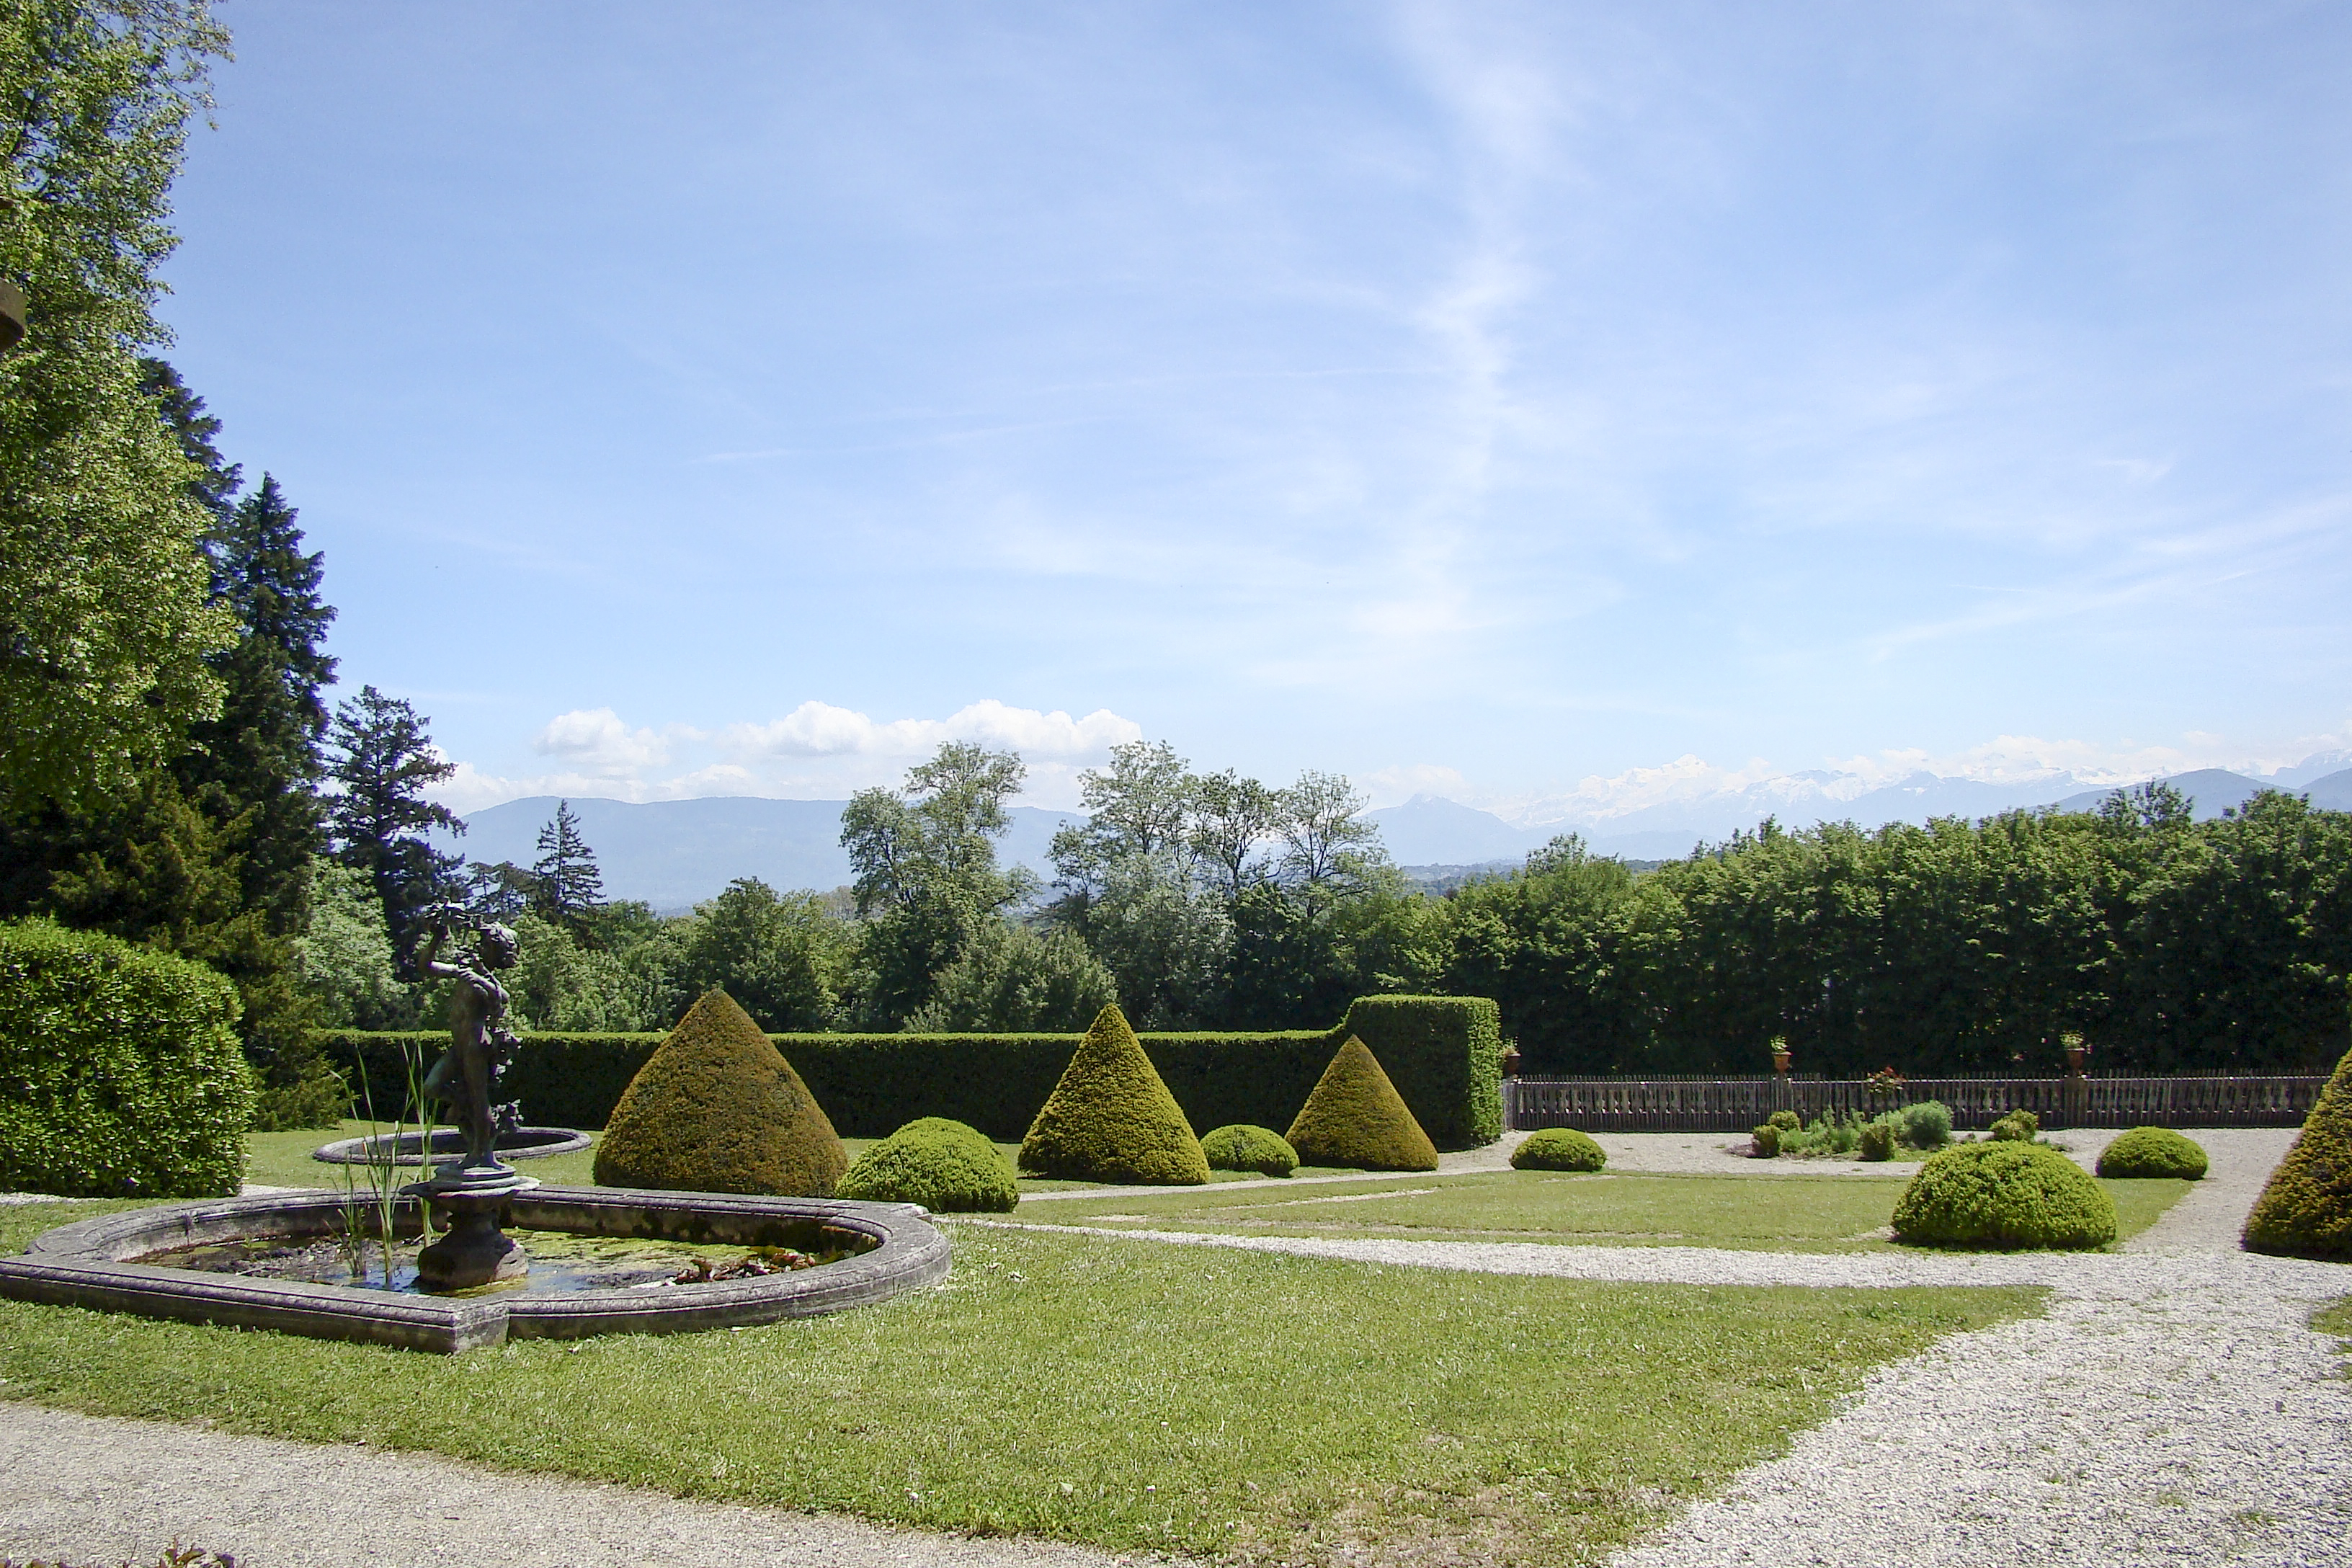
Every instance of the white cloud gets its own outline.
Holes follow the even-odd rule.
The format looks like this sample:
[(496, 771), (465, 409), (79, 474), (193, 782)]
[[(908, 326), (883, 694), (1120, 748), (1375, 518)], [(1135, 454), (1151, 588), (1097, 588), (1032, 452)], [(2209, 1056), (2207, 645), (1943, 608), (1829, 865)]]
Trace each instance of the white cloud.
[(1058, 809), (1077, 805), (1079, 772), (1107, 760), (1110, 746), (1143, 738), (1140, 724), (1103, 709), (1075, 719), (1066, 711), (1015, 708), (992, 699), (971, 703), (946, 718), (877, 721), (863, 713), (812, 699), (775, 721), (730, 723), (713, 734), (684, 725), (632, 728), (611, 708), (572, 710), (549, 721), (529, 742), (529, 750), (559, 764), (551, 773), (492, 772), (467, 761), (430, 795), (461, 814), (524, 796), (563, 795), (641, 802), (724, 795), (762, 795), (785, 798), (842, 798), (863, 787), (897, 783), (909, 764), (927, 757), (946, 741), (969, 741), (1020, 752), (1030, 766), (1022, 803)]
[(629, 730), (611, 708), (569, 711), (550, 721), (531, 742), (534, 752), (557, 757), (597, 776), (630, 777), (649, 767), (658, 767), (668, 761), (669, 746), (666, 737), (650, 729)]
[(721, 731), (719, 744), (738, 755), (784, 757), (868, 756), (912, 759), (929, 754), (946, 741), (968, 741), (1020, 752), (1060, 757), (1106, 753), (1110, 746), (1143, 738), (1141, 726), (1102, 709), (1076, 720), (1066, 712), (1013, 708), (992, 699), (971, 704), (945, 720), (904, 719), (879, 724), (865, 714), (812, 700), (783, 718), (765, 724), (737, 723)]

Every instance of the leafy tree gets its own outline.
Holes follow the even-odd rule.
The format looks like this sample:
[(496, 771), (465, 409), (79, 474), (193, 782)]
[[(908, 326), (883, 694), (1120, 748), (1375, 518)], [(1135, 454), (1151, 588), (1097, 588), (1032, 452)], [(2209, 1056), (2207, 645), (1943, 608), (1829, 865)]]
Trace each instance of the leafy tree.
[(993, 843), (1007, 826), (1006, 804), (1021, 786), (1026, 770), (1017, 755), (951, 741), (932, 760), (909, 771), (901, 792), (875, 788), (857, 792), (843, 813), (842, 840), (857, 875), (853, 889), (864, 927), (861, 943), (867, 1018), (883, 1027), (895, 1027), (929, 998), (936, 976), (950, 964), (982, 921), (1022, 900), (1034, 889), (1034, 879), (1024, 868), (999, 868)]
[(1089, 819), (1058, 830), (1051, 846), (1059, 895), (1047, 913), (1055, 928), (1075, 934), (1113, 976), (1124, 1013), (1141, 1028), (1175, 1028), (1193, 1025), (1213, 1014), (1230, 940), (1231, 922), (1220, 899), (1199, 884), (1192, 826), (1199, 783), (1168, 744), (1139, 742), (1113, 748), (1110, 767), (1080, 773), (1081, 797)]
[(153, 313), (160, 265), (175, 246), (167, 204), (191, 116), (205, 106), (205, 69), (227, 42), (200, 0), (95, 5), (73, 0), (17, 0), (0, 14), (0, 273), (21, 282), (28, 300), (32, 335), (0, 360), (0, 808), (23, 817), (44, 800), (82, 805), (136, 792), (138, 773), (178, 752), (189, 725), (216, 713), (221, 687), (206, 658), (233, 642), (232, 616), (208, 600), (206, 565), (196, 546), (210, 516), (190, 491), (204, 477), (161, 420), (156, 397), (142, 390), (139, 351), (168, 337)]
[(1273, 868), (1261, 850), (1274, 838), (1283, 816), (1280, 795), (1255, 779), (1240, 778), (1230, 769), (1215, 774), (1196, 775), (1188, 782), (1192, 808), (1186, 840), (1195, 864), (1229, 907), (1248, 890), (1270, 879)]
[(584, 929), (585, 917), (604, 901), (601, 875), (593, 851), (579, 833), (579, 822), (566, 801), (560, 801), (557, 815), (540, 833), (536, 847), (541, 854), (531, 868), (533, 905), (541, 917), (566, 926), (577, 935)]
[(1278, 794), (1275, 830), (1283, 844), (1276, 869), (1280, 879), (1314, 907), (1360, 884), (1369, 866), (1386, 858), (1378, 847), (1378, 827), (1360, 816), (1368, 802), (1343, 776), (1307, 771), (1293, 785)]
[(418, 911), (452, 891), (458, 858), (435, 850), (421, 834), (436, 826), (462, 835), (466, 825), (448, 809), (425, 798), (424, 789), (452, 775), (457, 770), (433, 748), (425, 722), (404, 700), (387, 698), (371, 685), (336, 707), (330, 737), (334, 752), (331, 775), (339, 789), (326, 802), (327, 819), (341, 862), (367, 874), (386, 912), (401, 974), (411, 977)]
[(263, 1076), (256, 1125), (266, 1129), (330, 1124), (341, 1109), (341, 1089), (311, 1040), (317, 1005), (301, 985), (291, 937), (276, 933), (265, 910), (247, 904), (241, 889), (242, 857), (223, 829), (200, 809), (166, 770), (143, 773), (129, 794), (105, 805), (47, 817), (62, 826), (40, 863), (48, 882), (34, 906), (78, 928), (101, 931), (205, 962), (236, 984), (241, 1006), (237, 1026), (242, 1044)]
[(306, 988), (320, 1002), (320, 1024), (330, 1026), (376, 1028), (410, 1027), (415, 1022), (415, 1007), (395, 976), (392, 941), (381, 904), (366, 875), (322, 858), (313, 862), (306, 931), (293, 943)]
[(822, 1030), (834, 1025), (850, 945), (847, 931), (826, 913), (818, 896), (805, 891), (782, 895), (757, 879), (737, 879), (718, 898), (698, 906), (677, 966), (681, 1005), (714, 987), (724, 988), (765, 1031), (779, 1032)]
[(931, 998), (908, 1018), (906, 1028), (926, 1032), (1071, 1032), (1085, 1029), (1104, 1007), (1118, 1003), (1117, 985), (1111, 974), (1075, 933), (1055, 927), (1040, 931), (1001, 919), (982, 921), (936, 983)]

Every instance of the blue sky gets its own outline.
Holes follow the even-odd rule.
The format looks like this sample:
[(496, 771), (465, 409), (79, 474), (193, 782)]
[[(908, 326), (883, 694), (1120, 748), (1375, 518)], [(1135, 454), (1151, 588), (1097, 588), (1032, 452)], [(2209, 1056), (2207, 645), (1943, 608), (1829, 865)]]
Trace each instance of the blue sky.
[(1420, 788), (1522, 814), (1570, 795), (1636, 805), (1655, 781), (1805, 769), (2112, 778), (2186, 765), (2285, 763), (2352, 739), (2352, 10), (2322, 5), (497, 5), (227, 3), (238, 48), (179, 188), (173, 358), (226, 423), (229, 455), (280, 479), (327, 558), (343, 675), (415, 700), (460, 773), (462, 807), (527, 794), (835, 795), (895, 776), (949, 733), (1022, 745), (1042, 805), (1068, 804), (1073, 772), (1138, 734), (1272, 779), (1333, 768), (1392, 801)]

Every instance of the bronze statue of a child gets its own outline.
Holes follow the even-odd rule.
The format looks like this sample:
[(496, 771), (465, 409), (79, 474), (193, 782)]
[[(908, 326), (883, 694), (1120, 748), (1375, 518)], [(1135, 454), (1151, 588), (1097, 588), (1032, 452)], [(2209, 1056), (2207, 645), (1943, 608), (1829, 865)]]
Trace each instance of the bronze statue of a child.
[(493, 1151), (498, 1126), (491, 1097), (499, 1070), (520, 1042), (506, 1024), (508, 995), (496, 974), (513, 966), (517, 958), (517, 933), (503, 924), (489, 922), (476, 927), (473, 943), (457, 947), (447, 963), (440, 960), (439, 950), (466, 915), (455, 906), (442, 905), (429, 911), (428, 934), (416, 953), (420, 973), (457, 982), (450, 1004), (451, 1046), (425, 1079), (425, 1096), (444, 1101), (465, 1138), (464, 1169), (502, 1169)]

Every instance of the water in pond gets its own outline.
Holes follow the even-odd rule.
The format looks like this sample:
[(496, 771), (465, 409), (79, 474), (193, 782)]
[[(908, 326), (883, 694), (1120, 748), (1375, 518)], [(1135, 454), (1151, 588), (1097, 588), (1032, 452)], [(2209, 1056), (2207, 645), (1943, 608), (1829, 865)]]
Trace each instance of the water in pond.
[[(520, 1244), (530, 1264), (528, 1276), (446, 1294), (467, 1296), (499, 1294), (557, 1295), (591, 1291), (669, 1289), (822, 1266), (871, 1248), (871, 1238), (827, 1226), (808, 1248), (697, 1244), (662, 1238), (630, 1238), (509, 1227), (506, 1234)], [(253, 1237), (169, 1249), (135, 1259), (148, 1265), (341, 1286), (385, 1289), (383, 1248), (372, 1237), (360, 1247), (356, 1270), (352, 1245), (339, 1237)], [(417, 1294), (415, 1239), (394, 1246), (391, 1289)]]

